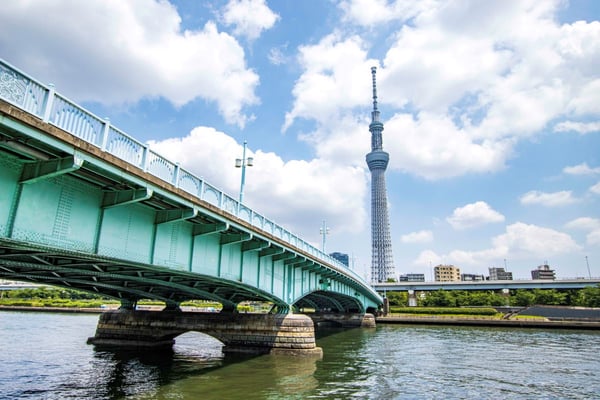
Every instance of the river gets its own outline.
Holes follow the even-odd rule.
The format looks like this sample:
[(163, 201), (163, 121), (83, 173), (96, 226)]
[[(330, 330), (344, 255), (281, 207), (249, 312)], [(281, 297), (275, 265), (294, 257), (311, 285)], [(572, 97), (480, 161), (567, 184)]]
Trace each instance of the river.
[(600, 332), (591, 331), (383, 325), (375, 329), (357, 329), (342, 331), (328, 331), (318, 337), (317, 342), (324, 352), (322, 359), (275, 356), (243, 357), (223, 357), (219, 341), (201, 334), (189, 333), (178, 337), (172, 351), (155, 352), (97, 351), (85, 341), (94, 334), (98, 316), (91, 314), (0, 312), (0, 399), (242, 399), (247, 400), (262, 399), (600, 399)]

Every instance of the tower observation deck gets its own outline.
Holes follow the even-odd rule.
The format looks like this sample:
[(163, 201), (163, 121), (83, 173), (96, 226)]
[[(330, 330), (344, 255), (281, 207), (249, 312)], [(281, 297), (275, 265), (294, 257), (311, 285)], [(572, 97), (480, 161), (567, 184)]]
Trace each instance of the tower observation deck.
[(382, 138), (383, 124), (379, 119), (380, 113), (377, 107), (376, 72), (376, 67), (372, 67), (373, 95), (373, 103), (372, 120), (368, 128), (371, 133), (371, 152), (366, 155), (366, 161), (371, 173), (371, 219), (372, 241), (372, 255), (371, 278), (372, 282), (384, 282), (395, 277), (395, 269), (393, 259), (389, 217), (387, 203), (387, 195), (385, 179), (385, 173), (389, 160), (389, 154), (383, 150)]

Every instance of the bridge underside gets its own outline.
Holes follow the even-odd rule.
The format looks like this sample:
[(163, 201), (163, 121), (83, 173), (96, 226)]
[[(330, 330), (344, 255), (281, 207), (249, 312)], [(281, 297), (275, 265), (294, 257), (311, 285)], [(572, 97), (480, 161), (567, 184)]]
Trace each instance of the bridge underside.
[[(233, 311), (241, 301), (259, 301), (273, 303), (273, 311), (286, 313), (288, 309), (287, 304), (282, 304), (280, 299), (250, 286), (223, 279), (149, 265), (134, 264), (99, 256), (94, 256), (33, 245), (0, 238), (0, 277), (4, 278), (81, 290), (120, 300), (123, 308), (133, 308), (138, 300), (145, 299), (163, 301), (167, 308), (177, 308), (181, 302), (189, 300), (210, 300), (222, 304), (224, 311)], [(355, 298), (341, 294), (316, 290), (299, 299), (293, 306), (297, 311), (320, 312), (355, 313), (365, 312)]]
[(265, 301), (277, 304), (278, 300), (269, 294), (244, 285), (236, 285), (231, 282), (213, 277), (173, 270), (167, 268), (148, 265), (132, 264), (101, 257), (92, 257), (82, 254), (20, 243), (0, 238), (0, 277), (42, 284), (47, 284), (86, 291), (118, 299), (126, 306), (142, 299), (149, 299), (163, 301), (169, 306), (175, 306), (184, 301), (195, 299), (209, 300), (221, 303), (225, 310), (232, 309), (241, 301)]

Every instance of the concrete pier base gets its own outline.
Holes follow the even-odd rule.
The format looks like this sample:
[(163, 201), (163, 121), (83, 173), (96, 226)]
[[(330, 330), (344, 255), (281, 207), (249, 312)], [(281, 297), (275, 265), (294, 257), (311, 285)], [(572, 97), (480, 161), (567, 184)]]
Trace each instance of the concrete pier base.
[(219, 313), (203, 313), (172, 311), (142, 311), (120, 310), (106, 312), (100, 315), (95, 336), (88, 339), (88, 343), (99, 346), (138, 347), (157, 347), (172, 346), (177, 336), (189, 331), (195, 331), (207, 334), (219, 340), (224, 344), (223, 353), (279, 354), (322, 356), (322, 349), (316, 346), (313, 321), (304, 314), (257, 314)]
[(358, 313), (346, 313), (342, 314), (336, 313), (313, 313), (307, 314), (312, 320), (317, 329), (321, 325), (333, 326), (343, 328), (376, 328), (376, 321), (373, 314), (365, 313), (366, 314)]

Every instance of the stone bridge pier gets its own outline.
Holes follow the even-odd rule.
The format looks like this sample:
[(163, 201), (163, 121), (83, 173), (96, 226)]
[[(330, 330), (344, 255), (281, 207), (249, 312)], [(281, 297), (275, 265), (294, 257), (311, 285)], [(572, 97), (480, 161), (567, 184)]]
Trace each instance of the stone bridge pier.
[(140, 347), (149, 347), (172, 346), (175, 337), (189, 331), (205, 333), (219, 340), (224, 344), (223, 352), (249, 353), (260, 354), (322, 355), (322, 349), (316, 346), (313, 320), (304, 314), (251, 314), (224, 312), (216, 313), (185, 312), (165, 310), (160, 311), (118, 310), (105, 312), (100, 315), (95, 336), (88, 339), (88, 343), (99, 346)]

